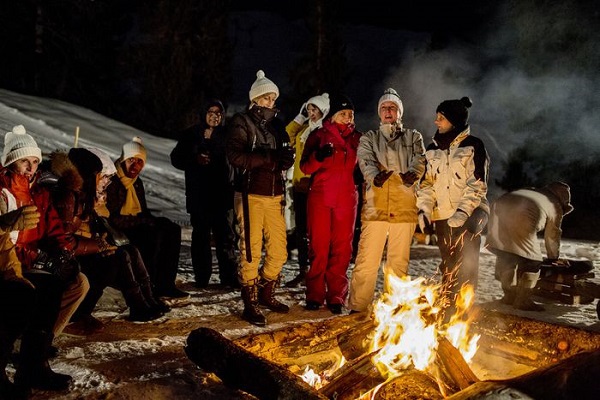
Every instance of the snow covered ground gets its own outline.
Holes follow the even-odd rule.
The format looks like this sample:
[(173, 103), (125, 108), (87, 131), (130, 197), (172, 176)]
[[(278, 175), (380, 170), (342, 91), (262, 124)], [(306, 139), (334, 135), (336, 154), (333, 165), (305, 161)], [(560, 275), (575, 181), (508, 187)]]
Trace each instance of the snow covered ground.
[[(183, 348), (189, 332), (201, 326), (213, 328), (231, 339), (296, 323), (334, 318), (328, 310), (308, 311), (303, 309), (303, 288), (292, 289), (280, 288), (277, 296), (291, 307), (291, 313), (283, 315), (267, 312), (268, 324), (266, 328), (255, 327), (239, 319), (243, 307), (238, 292), (226, 291), (218, 286), (216, 274), (208, 289), (193, 289), (193, 275), (189, 250), (190, 232), (185, 211), (183, 173), (170, 166), (169, 154), (176, 142), (152, 136), (83, 108), (54, 100), (26, 96), (0, 89), (0, 134), (10, 130), (14, 125), (23, 124), (46, 154), (54, 149), (67, 149), (74, 145), (74, 131), (79, 127), (79, 147), (94, 146), (106, 151), (115, 160), (119, 155), (122, 144), (137, 135), (142, 137), (148, 150), (148, 163), (142, 174), (148, 194), (150, 205), (157, 215), (163, 215), (180, 222), (184, 229), (184, 239), (180, 261), (179, 286), (192, 294), (189, 299), (174, 305), (173, 310), (161, 319), (147, 323), (132, 323), (125, 320), (127, 309), (119, 292), (107, 289), (95, 313), (106, 325), (104, 331), (88, 337), (63, 335), (56, 340), (61, 352), (52, 363), (55, 370), (73, 375), (74, 383), (69, 393), (35, 392), (32, 399), (189, 399), (202, 397), (207, 399), (248, 398), (245, 394), (225, 388), (214, 375), (199, 370), (185, 355)], [(480, 263), (480, 279), (475, 301), (481, 307), (599, 332), (600, 326), (596, 313), (596, 303), (572, 306), (541, 299), (547, 310), (542, 313), (520, 312), (494, 301), (501, 297), (499, 283), (493, 279), (495, 256), (482, 248)], [(410, 271), (411, 276), (434, 277), (439, 259), (437, 247), (419, 244), (412, 248)], [(562, 257), (593, 260), (597, 273), (600, 253), (599, 243), (564, 239), (561, 248)], [(283, 282), (289, 280), (297, 274), (298, 266), (293, 256), (283, 268)]]

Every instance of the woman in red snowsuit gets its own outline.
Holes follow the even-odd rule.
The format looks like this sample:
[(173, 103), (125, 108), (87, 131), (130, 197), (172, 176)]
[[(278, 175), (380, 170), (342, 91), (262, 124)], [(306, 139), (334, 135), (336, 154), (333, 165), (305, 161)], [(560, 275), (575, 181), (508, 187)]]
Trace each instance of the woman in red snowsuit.
[(323, 123), (323, 127), (311, 133), (306, 142), (299, 167), (304, 173), (312, 175), (307, 204), (307, 224), (309, 243), (310, 268), (306, 276), (306, 310), (317, 310), (325, 302), (333, 314), (340, 314), (348, 292), (347, 270), (352, 256), (352, 244), (358, 197), (357, 189), (354, 180), (354, 172), (357, 161), (357, 151), (360, 135), (354, 128), (354, 107), (350, 99), (344, 96), (332, 97), (330, 117)]

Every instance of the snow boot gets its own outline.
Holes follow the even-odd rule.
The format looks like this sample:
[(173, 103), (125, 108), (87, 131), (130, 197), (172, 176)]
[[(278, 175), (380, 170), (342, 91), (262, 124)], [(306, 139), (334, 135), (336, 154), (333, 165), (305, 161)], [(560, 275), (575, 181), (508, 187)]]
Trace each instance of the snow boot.
[(50, 347), (54, 336), (52, 333), (43, 331), (37, 331), (33, 332), (26, 332), (23, 336), (21, 344), (20, 359), (20, 363), (17, 368), (14, 379), (15, 384), (24, 390), (32, 388), (34, 389), (60, 391), (67, 389), (72, 379), (71, 376), (54, 372), (50, 367), (48, 363), (48, 350)]
[(505, 271), (500, 274), (500, 280), (502, 289), (504, 293), (503, 297), (500, 301), (504, 304), (511, 305), (514, 303), (516, 295), (517, 290), (516, 279), (516, 272), (514, 269), (512, 270)]
[(545, 310), (543, 306), (537, 304), (530, 299), (540, 274), (539, 272), (535, 273), (528, 272), (524, 272), (519, 279), (516, 291), (516, 296), (513, 304), (513, 308), (526, 311), (534, 311), (539, 312)]
[(258, 295), (259, 291), (258, 280), (256, 279), (248, 285), (242, 285), (241, 290), (241, 294), (244, 305), (244, 309), (241, 318), (253, 324), (259, 326), (266, 326), (266, 319), (259, 308), (259, 304)]
[(164, 314), (172, 310), (165, 302), (164, 302), (159, 298), (155, 296), (153, 290), (151, 281), (149, 277), (147, 277), (140, 282), (140, 287), (143, 296), (146, 301), (151, 308), (155, 310)]
[(122, 291), (125, 298), (126, 302), (130, 309), (128, 320), (136, 322), (148, 322), (159, 318), (163, 316), (163, 313), (151, 307), (145, 299), (139, 286), (134, 286)]
[(274, 296), (276, 287), (279, 281), (279, 276), (275, 279), (269, 281), (262, 278), (259, 285), (259, 304), (265, 306), (274, 312), (283, 313), (289, 313), (289, 306), (277, 300)]
[(305, 279), (308, 268), (305, 264), (304, 266), (300, 266), (300, 269), (298, 275), (294, 278), (286, 283), (285, 284), (286, 287), (291, 288), (295, 288), (302, 284), (305, 284)]

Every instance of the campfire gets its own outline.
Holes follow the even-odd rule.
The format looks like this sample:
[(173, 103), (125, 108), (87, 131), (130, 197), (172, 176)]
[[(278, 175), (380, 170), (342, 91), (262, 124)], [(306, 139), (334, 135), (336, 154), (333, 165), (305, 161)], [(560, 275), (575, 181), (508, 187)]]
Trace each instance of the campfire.
[[(586, 390), (600, 391), (600, 335), (575, 329), (480, 310), (474, 312), (474, 294), (472, 286), (466, 285), (460, 290), (452, 317), (444, 317), (444, 307), (447, 303), (440, 286), (423, 278), (416, 279), (391, 277), (385, 283), (385, 291), (369, 316), (358, 314), (333, 318), (316, 323), (305, 323), (270, 332), (249, 336), (231, 341), (209, 328), (199, 328), (190, 334), (186, 349), (189, 358), (202, 368), (216, 373), (225, 384), (241, 389), (262, 399), (414, 399), (471, 398), (496, 390), (511, 390), (520, 395), (527, 394), (535, 398), (586, 398)], [(492, 373), (500, 365), (510, 365), (516, 372), (512, 374)], [(575, 376), (576, 367), (587, 376)], [(484, 378), (491, 376), (497, 379), (481, 380), (478, 375)], [(559, 397), (566, 389), (569, 397)], [(584, 384), (575, 384), (583, 379)]]
[[(440, 345), (444, 346), (447, 353), (455, 357), (462, 357), (465, 363), (471, 360), (476, 352), (479, 335), (468, 335), (470, 320), (467, 316), (474, 299), (474, 292), (472, 286), (467, 285), (462, 288), (456, 302), (456, 313), (451, 316), (448, 323), (442, 323), (443, 312), (441, 305), (445, 302), (440, 298), (441, 286), (420, 277), (412, 281), (410, 277), (401, 278), (391, 275), (386, 280), (386, 290), (374, 307), (374, 330), (365, 340), (368, 350), (368, 356), (361, 359), (361, 368), (375, 366), (379, 376), (374, 371), (373, 382), (385, 380), (373, 388), (362, 388), (366, 392), (360, 394), (360, 398), (373, 398), (380, 388), (412, 369), (426, 373), (439, 384), (439, 391), (444, 394), (448, 391), (448, 378), (444, 378), (440, 363), (444, 361), (437, 357)], [(350, 368), (342, 369), (346, 362), (343, 356), (338, 363), (319, 374), (308, 365), (301, 375), (302, 379), (316, 389), (337, 396), (338, 392), (332, 392), (333, 388), (344, 384), (344, 376)], [(466, 369), (460, 373), (470, 376), (462, 386), (472, 384), (477, 378)], [(459, 350), (460, 354), (447, 351), (450, 345)], [(452, 377), (452, 384), (460, 386), (462, 382), (456, 383)], [(332, 381), (339, 382), (325, 388)]]

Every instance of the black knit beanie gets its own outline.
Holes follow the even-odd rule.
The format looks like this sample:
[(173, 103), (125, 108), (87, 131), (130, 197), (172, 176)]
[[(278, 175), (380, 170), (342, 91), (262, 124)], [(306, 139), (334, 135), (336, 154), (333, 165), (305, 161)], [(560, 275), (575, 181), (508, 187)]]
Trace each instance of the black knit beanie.
[(446, 100), (439, 104), (435, 112), (441, 113), (455, 128), (462, 130), (467, 124), (469, 116), (469, 109), (472, 105), (472, 100), (468, 97), (464, 97), (459, 100)]
[(330, 110), (328, 114), (329, 117), (333, 117), (336, 113), (342, 110), (354, 110), (354, 105), (349, 97), (342, 94), (337, 94), (330, 97)]

